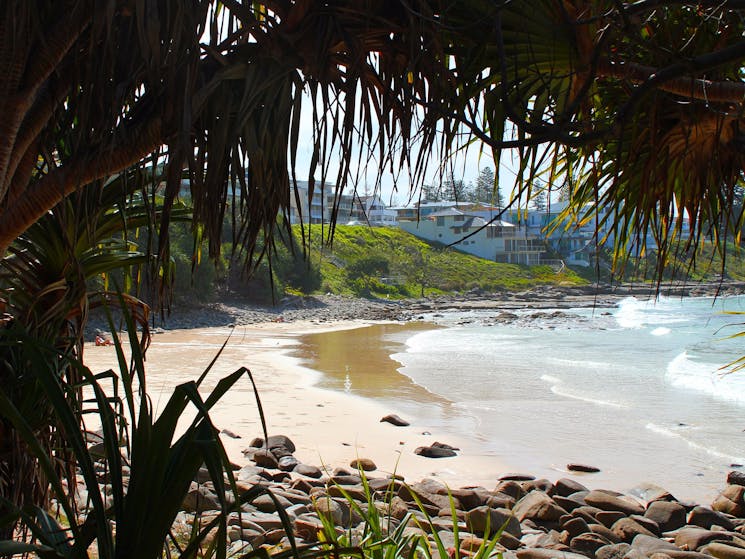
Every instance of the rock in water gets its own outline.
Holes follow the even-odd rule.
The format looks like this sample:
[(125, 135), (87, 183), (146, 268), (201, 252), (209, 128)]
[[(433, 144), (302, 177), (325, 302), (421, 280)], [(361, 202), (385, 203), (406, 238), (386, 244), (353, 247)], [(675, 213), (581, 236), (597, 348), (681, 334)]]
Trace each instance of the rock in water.
[(391, 424), (395, 426), (408, 426), (411, 424), (404, 420), (397, 415), (393, 414), (389, 414), (381, 418), (380, 422), (386, 422)]
[(567, 465), (567, 470), (577, 472), (592, 473), (596, 473), (600, 472), (600, 469), (594, 466), (583, 464), (575, 463), (571, 463)]

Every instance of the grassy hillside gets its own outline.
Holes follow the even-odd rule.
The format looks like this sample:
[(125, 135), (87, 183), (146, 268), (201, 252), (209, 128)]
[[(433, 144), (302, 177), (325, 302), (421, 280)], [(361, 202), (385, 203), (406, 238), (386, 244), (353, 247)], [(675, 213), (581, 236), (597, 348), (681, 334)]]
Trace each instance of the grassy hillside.
[(536, 266), (532, 267), (491, 262), (448, 248), (433, 246), (398, 228), (358, 226), (337, 226), (332, 247), (321, 248), (321, 226), (313, 226), (310, 230), (310, 271), (320, 269), (320, 284), (317, 291), (361, 296), (417, 297), (426, 294), (461, 292), (476, 289), (490, 292), (506, 290), (519, 290), (542, 284), (561, 285), (582, 284), (586, 282), (569, 269), (557, 274), (550, 266)]

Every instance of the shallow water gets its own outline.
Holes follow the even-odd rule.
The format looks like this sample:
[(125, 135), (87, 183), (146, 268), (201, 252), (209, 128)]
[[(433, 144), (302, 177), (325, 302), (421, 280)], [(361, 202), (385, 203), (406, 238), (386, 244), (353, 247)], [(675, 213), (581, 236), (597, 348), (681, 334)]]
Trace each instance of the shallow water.
[(576, 309), (561, 318), (521, 322), (521, 326), (491, 324), (494, 312), (453, 313), (429, 319), (446, 327), (421, 331), (398, 327), (378, 327), (313, 336), (304, 339), (310, 366), (326, 373), (319, 383), (324, 386), (382, 400), (438, 430), (471, 439), (483, 455), (492, 456), (521, 470), (555, 479), (564, 476), (567, 462), (581, 462), (598, 466), (603, 472), (580, 479), (586, 484), (623, 490), (642, 482), (652, 482), (667, 488), (680, 498), (708, 501), (715, 495), (733, 464), (745, 464), (745, 372), (723, 375), (721, 368), (745, 353), (743, 339), (725, 339), (743, 328), (726, 326), (744, 319), (722, 311), (745, 311), (745, 298), (711, 299), (663, 299), (653, 302), (628, 298), (612, 309)]

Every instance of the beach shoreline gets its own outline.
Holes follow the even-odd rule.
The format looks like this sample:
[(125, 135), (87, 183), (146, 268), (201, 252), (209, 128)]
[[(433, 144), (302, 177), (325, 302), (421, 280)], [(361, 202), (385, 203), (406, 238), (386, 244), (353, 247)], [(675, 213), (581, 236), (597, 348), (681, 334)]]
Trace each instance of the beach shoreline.
[[(148, 357), (148, 369), (163, 371), (179, 369), (178, 379), (168, 373), (151, 375), (150, 388), (158, 390), (160, 400), (175, 383), (195, 379), (228, 335), (232, 337), (211, 376), (214, 381), (246, 365), (253, 373), (260, 391), (270, 435), (286, 435), (296, 442), (298, 459), (303, 463), (325, 467), (330, 473), (339, 468), (348, 468), (355, 458), (369, 458), (375, 463), (380, 473), (403, 475), (409, 481), (434, 478), (453, 487), (478, 486), (491, 487), (502, 474), (518, 469), (507, 452), (486, 454), (472, 438), (455, 436), (452, 431), (418, 421), (411, 408), (397, 406), (394, 398), (380, 399), (339, 388), (339, 378), (335, 387), (317, 383), (328, 372), (309, 368), (309, 356), (300, 354), (304, 337), (389, 324), (404, 328), (422, 324), (424, 318), (454, 310), (487, 310), (496, 317), (512, 309), (522, 309), (527, 320), (542, 320), (547, 309), (565, 308), (612, 307), (628, 294), (605, 295), (600, 305), (595, 295), (576, 295), (566, 301), (556, 290), (548, 293), (529, 293), (506, 300), (485, 298), (443, 298), (415, 304), (368, 301), (326, 296), (296, 300), (273, 318), (251, 322), (255, 309), (236, 306), (225, 316), (222, 312), (213, 317), (203, 309), (199, 324), (181, 318), (188, 328), (156, 330)], [(252, 396), (247, 386), (240, 390), (240, 402), (215, 410), (214, 419), (217, 426), (241, 437), (237, 439), (224, 433), (223, 440), (230, 456), (239, 466), (251, 463), (242, 454), (252, 439), (262, 435)], [(629, 480), (613, 479), (610, 472), (597, 476), (566, 471), (561, 464), (552, 466), (550, 471), (524, 471), (556, 479), (569, 475), (589, 486), (621, 490), (629, 489)], [(435, 459), (414, 455), (415, 448), (439, 442), (460, 448), (455, 458)], [(110, 349), (86, 347), (86, 362), (94, 370), (112, 366)], [(392, 412), (412, 421), (410, 426), (399, 428), (379, 420)], [(188, 354), (201, 354), (201, 360), (179, 358), (185, 347), (195, 349)], [(380, 308), (388, 319), (370, 318), (370, 314), (380, 316)]]

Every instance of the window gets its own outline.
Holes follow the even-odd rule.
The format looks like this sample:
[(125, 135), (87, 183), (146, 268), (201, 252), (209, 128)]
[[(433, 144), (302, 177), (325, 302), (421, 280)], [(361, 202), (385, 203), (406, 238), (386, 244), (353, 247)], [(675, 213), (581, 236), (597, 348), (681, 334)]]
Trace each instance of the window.
[(460, 234), (461, 232), (461, 228), (459, 227), (454, 227), (453, 230), (454, 234)]
[(461, 215), (457, 215), (455, 216), (454, 217), (454, 221), (459, 222), (464, 221), (465, 216)]
[(445, 220), (444, 216), (440, 216), (436, 217), (436, 225), (439, 226), (444, 226), (445, 224)]

